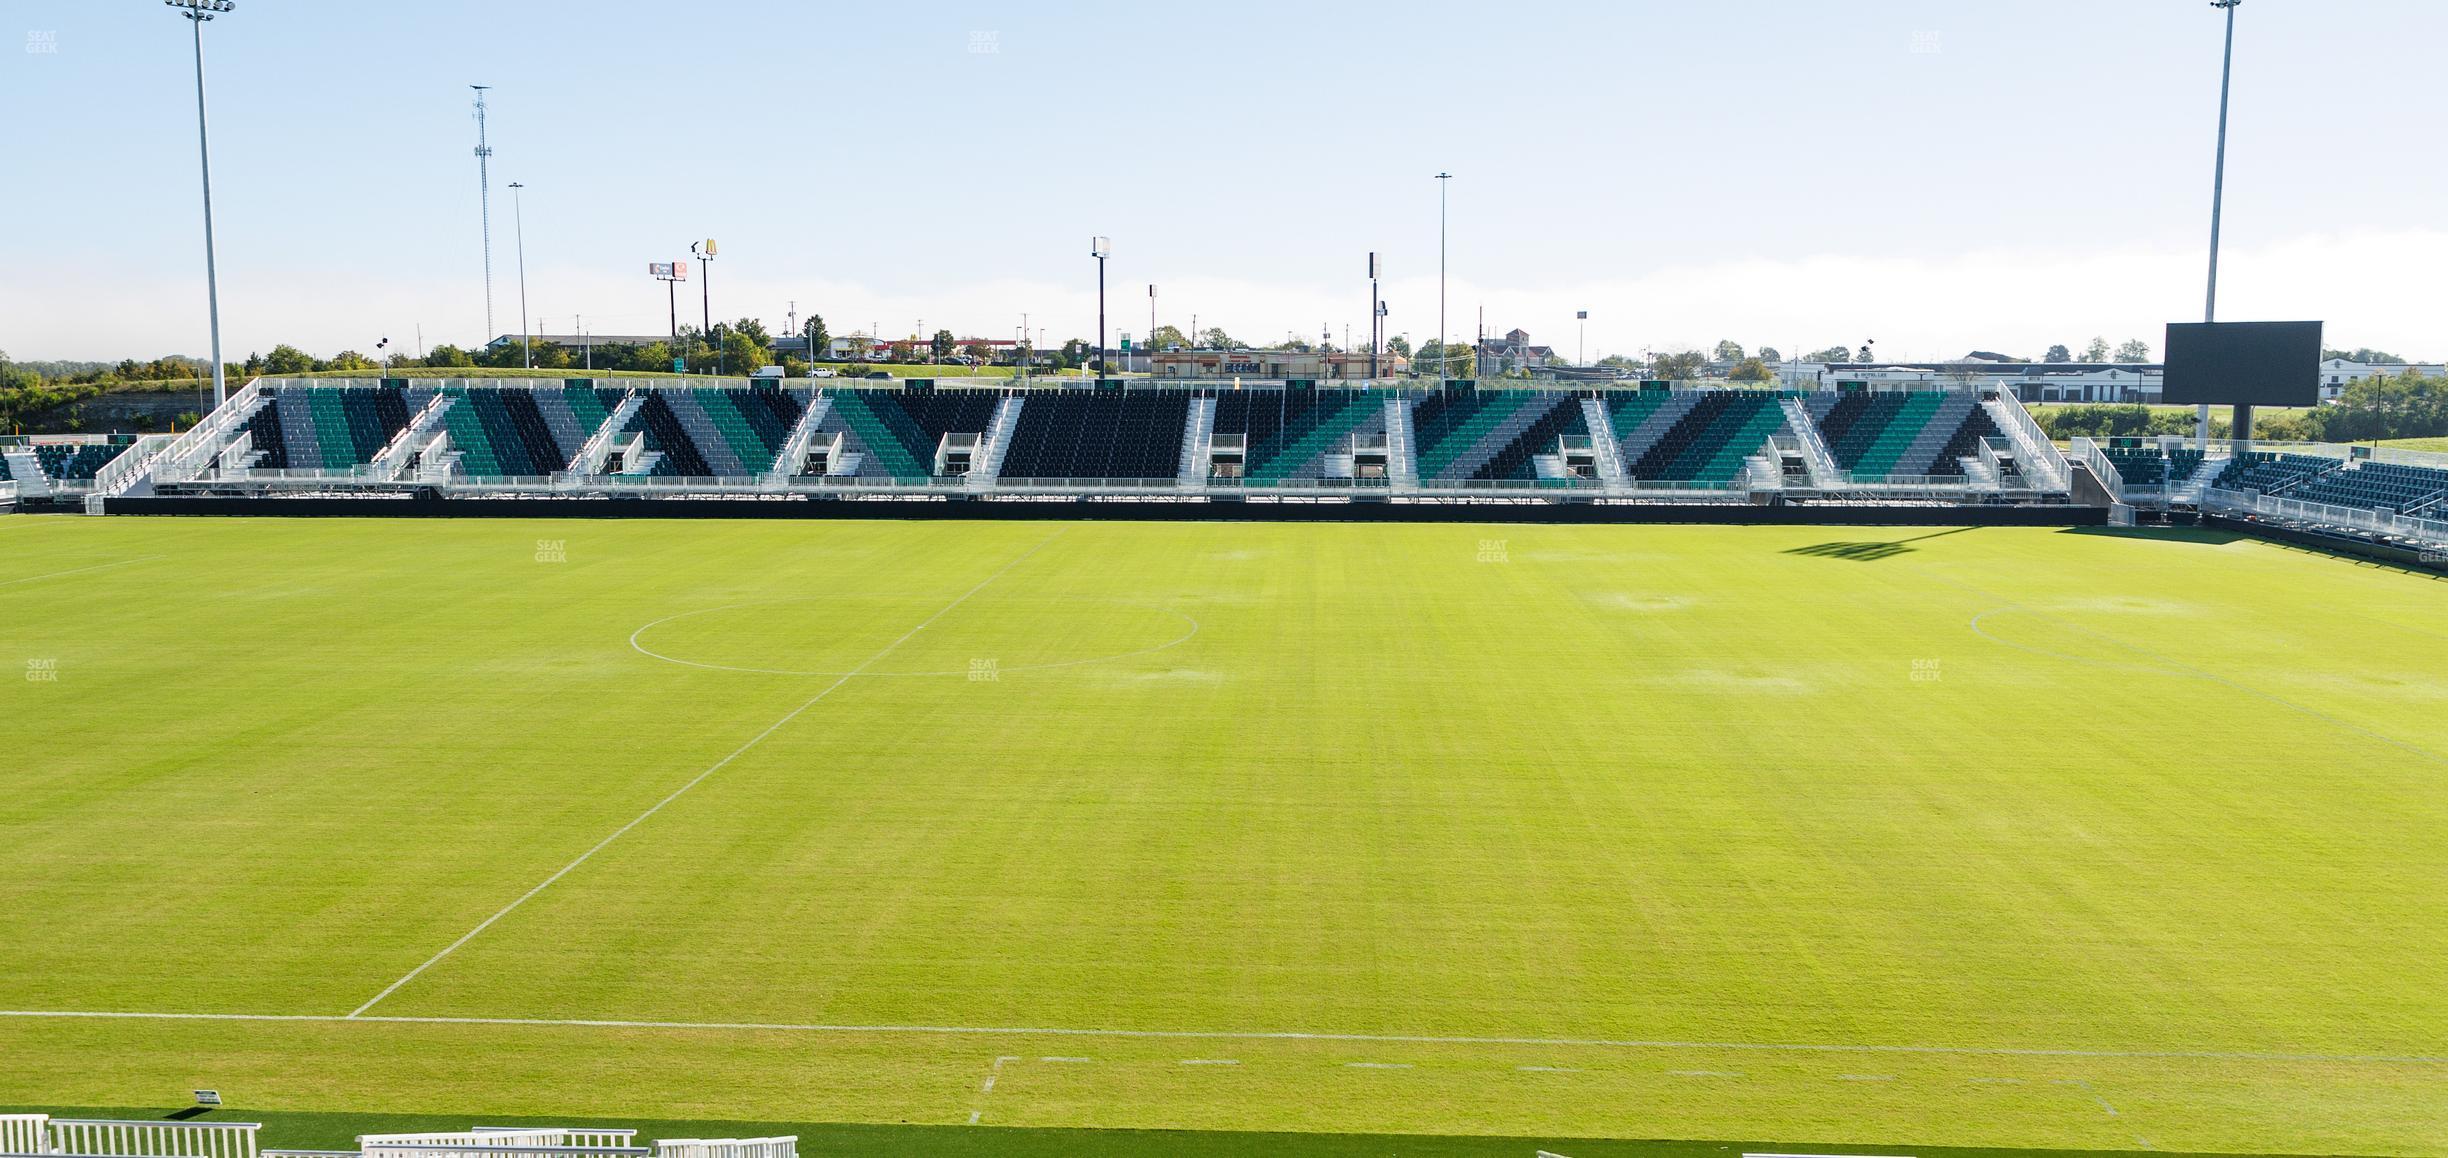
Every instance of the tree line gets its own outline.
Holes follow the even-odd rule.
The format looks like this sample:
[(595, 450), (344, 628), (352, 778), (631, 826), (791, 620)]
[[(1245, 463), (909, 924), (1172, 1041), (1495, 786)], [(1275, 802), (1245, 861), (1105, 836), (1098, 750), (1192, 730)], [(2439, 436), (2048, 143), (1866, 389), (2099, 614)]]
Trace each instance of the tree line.
[[(2376, 375), (2345, 386), (2336, 401), (2304, 410), (2264, 414), (2256, 419), (2254, 437), (2279, 441), (2350, 442), (2448, 436), (2448, 377), (2428, 377), (2410, 371), (2397, 375)], [(2139, 404), (2076, 404), (2045, 408), (2036, 415), (2044, 429), (2056, 439), (2192, 435), (2196, 416), (2190, 408), (2152, 407)], [(2213, 437), (2228, 437), (2228, 420), (2214, 413)]]

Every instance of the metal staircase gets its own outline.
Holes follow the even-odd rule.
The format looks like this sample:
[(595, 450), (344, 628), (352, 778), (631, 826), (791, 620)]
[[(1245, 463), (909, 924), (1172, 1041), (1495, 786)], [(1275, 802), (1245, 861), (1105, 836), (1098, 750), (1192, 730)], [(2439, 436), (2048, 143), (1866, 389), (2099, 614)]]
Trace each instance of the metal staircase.
[(2001, 395), (1984, 400), (1983, 405), (2014, 448), (2018, 464), (2024, 477), (2035, 489), (2047, 492), (2067, 492), (2070, 488), (2070, 472), (2064, 459), (2020, 402)]
[(29, 449), (7, 451), (4, 457), (8, 467), (9, 477), (16, 482), (19, 498), (41, 498), (50, 496), (52, 492), (51, 484), (35, 453)]
[(1592, 441), (1593, 461), (1605, 494), (1619, 494), (1629, 491), (1630, 486), (1610, 415), (1603, 401), (1596, 398), (1583, 398), (1580, 403)]
[(1814, 487), (1834, 490), (1847, 482), (1847, 475), (1836, 462), (1816, 422), (1801, 399), (1786, 396), (1780, 400), (1797, 447), (1801, 452), (1810, 479)]
[(441, 427), (449, 410), (458, 401), (455, 395), (437, 391), (412, 419), (374, 458), (368, 468), (370, 477), (378, 481), (391, 481), (397, 479), (410, 459), (423, 447), (430, 443), (432, 433)]
[(1412, 404), (1408, 398), (1397, 396), (1385, 401), (1386, 440), (1386, 458), (1389, 489), (1400, 492), (1414, 491), (1419, 483)]
[(569, 468), (572, 473), (580, 475), (599, 475), (605, 462), (621, 434), (643, 405), (644, 395), (634, 389), (628, 392), (572, 459)]
[(983, 440), (974, 457), (966, 481), (969, 489), (989, 489), (999, 476), (1026, 399), (1018, 393), (1004, 396), (998, 403), (996, 411)]
[(820, 392), (805, 407), (784, 444), (767, 476), (770, 481), (780, 483), (797, 474), (806, 461), (807, 453), (831, 408), (831, 397)]
[(1217, 405), (1214, 397), (1197, 397), (1192, 399), (1187, 413), (1177, 482), (1183, 488), (1203, 487), (1211, 470), (1213, 448), (1213, 430)]

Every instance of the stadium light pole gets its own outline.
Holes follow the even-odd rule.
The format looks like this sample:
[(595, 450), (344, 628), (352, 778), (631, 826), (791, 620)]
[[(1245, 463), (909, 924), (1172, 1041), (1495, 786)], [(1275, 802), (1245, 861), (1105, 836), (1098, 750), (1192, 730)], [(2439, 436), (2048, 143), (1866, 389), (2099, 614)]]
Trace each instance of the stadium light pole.
[(710, 262), (717, 253), (714, 239), (707, 239), (702, 242), (693, 242), (690, 248), (700, 267), (701, 297), (701, 338), (711, 342), (710, 303)]
[(1586, 365), (1586, 321), (1589, 311), (1581, 310), (1576, 312), (1576, 318), (1578, 325), (1576, 360), (1577, 365)]
[(1105, 282), (1106, 262), (1110, 254), (1110, 238), (1101, 235), (1092, 237), (1092, 255), (1097, 261), (1098, 276), (1099, 324), (1096, 354), (1097, 374), (1100, 384), (1106, 380), (1106, 299)]
[(191, 21), (194, 42), (202, 187), (202, 201), (207, 264), (208, 316), (213, 374), (213, 401), (216, 409), (226, 401), (226, 385), (218, 320), (217, 265), (213, 229), (203, 54), (201, 44), (201, 28), (203, 23), (234, 10), (234, 0), (165, 0), (166, 5), (178, 10)]
[(512, 182), (507, 186), (514, 194), (514, 231), (518, 270), (522, 319), (522, 343), (524, 368), (532, 370), (532, 332), (529, 328), (528, 304), (524, 271), (523, 246), (523, 206), (521, 200), (522, 182)]
[(1379, 375), (1379, 354), (1382, 307), (1379, 295), (1380, 266), (1377, 252), (1371, 251), (1368, 256), (1368, 274), (1370, 281), (1371, 304), (1369, 378), (1374, 381)]
[(1436, 176), (1440, 189), (1439, 280), (1439, 326), (1440, 378), (1450, 377), (1450, 355), (1447, 337), (1446, 283), (1447, 271), (1447, 248), (1446, 239), (1447, 217), (1447, 191), (1451, 177), (1450, 172), (1440, 171)]
[[(2215, 322), (2218, 267), (2223, 206), (2224, 165), (2227, 142), (2232, 71), (2232, 56), (2236, 9), (2242, 0), (2211, 0), (2211, 7), (2225, 10), (2225, 35), (2214, 181), (2208, 280), (2205, 308), (2205, 323)], [(2206, 447), (2208, 442), (2210, 414), (2210, 404), (2202, 403), (2197, 406), (2197, 441)], [(2238, 408), (2238, 417), (2248, 419), (2249, 410)], [(2248, 436), (2249, 431), (2231, 431), (2231, 436)]]

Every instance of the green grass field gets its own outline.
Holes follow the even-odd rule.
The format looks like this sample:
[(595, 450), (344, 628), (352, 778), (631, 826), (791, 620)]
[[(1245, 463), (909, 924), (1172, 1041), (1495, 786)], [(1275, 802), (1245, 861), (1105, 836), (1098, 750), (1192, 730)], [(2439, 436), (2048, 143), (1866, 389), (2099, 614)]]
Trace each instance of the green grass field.
[[(340, 1142), (349, 1115), (836, 1124), (883, 1153), (1528, 1153), (1530, 1139), (1770, 1139), (1822, 1145), (2445, 1155), (2448, 1139), (2448, 583), (2222, 534), (1675, 527), (198, 520), (15, 517), (0, 533), (0, 1106), (173, 1108), (199, 1085), (298, 1126), (283, 1144)], [(1001, 1127), (1281, 1132), (1090, 1136)], [(1437, 1135), (1411, 1147), (1321, 1135)]]

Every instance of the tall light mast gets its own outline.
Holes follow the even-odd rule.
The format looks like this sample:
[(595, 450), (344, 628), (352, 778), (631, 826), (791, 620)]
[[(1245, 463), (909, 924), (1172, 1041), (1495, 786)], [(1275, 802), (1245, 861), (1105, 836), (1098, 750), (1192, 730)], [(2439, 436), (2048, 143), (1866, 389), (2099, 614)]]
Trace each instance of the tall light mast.
[(474, 115), (479, 131), (479, 143), (473, 152), (479, 163), (480, 191), (480, 216), (482, 232), (485, 310), (484, 342), (488, 343), (495, 337), (490, 255), (489, 201), (489, 158), (492, 152), (487, 141), (485, 93), (489, 85), (470, 85), (475, 92)]

